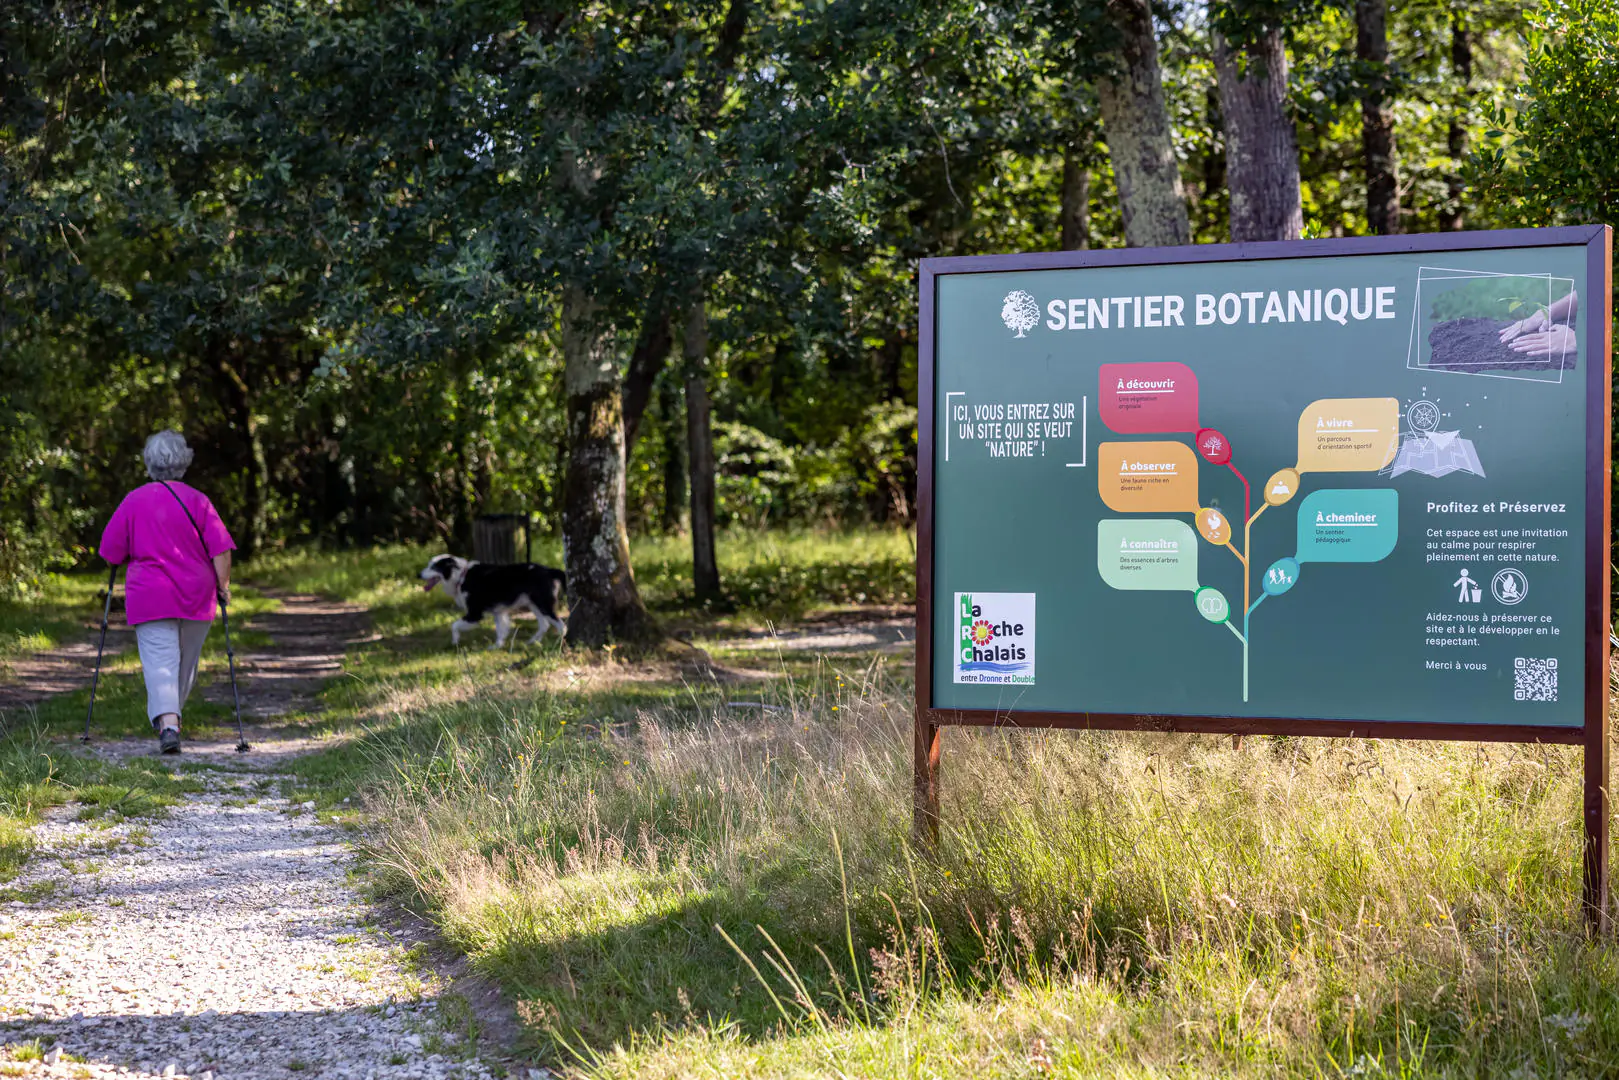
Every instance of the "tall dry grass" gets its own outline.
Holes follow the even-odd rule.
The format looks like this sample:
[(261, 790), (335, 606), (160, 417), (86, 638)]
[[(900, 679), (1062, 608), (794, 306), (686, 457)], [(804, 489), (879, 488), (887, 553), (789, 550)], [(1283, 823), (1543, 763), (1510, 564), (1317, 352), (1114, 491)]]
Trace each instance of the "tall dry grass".
[(1619, 1058), (1619, 964), (1612, 946), (1586, 940), (1579, 915), (1580, 774), (1576, 752), (1554, 747), (1253, 738), (1237, 750), (1224, 738), (1151, 734), (948, 730), (946, 734), (942, 843), (930, 859), (911, 850), (909, 689), (876, 667), (750, 698), (764, 705), (696, 711), (674, 705), (618, 727), (552, 699), (523, 699), (489, 687), (477, 702), (421, 703), (432, 736), (398, 752), (372, 799), (371, 853), (400, 891), (425, 903), (449, 936), (512, 989), (545, 1045), (602, 1074), (678, 1075), (701, 1064), (727, 1075), (884, 1074), (897, 1062), (923, 1074), (1088, 1075), (1231, 1072), (1273, 1075), (1611, 1075)]

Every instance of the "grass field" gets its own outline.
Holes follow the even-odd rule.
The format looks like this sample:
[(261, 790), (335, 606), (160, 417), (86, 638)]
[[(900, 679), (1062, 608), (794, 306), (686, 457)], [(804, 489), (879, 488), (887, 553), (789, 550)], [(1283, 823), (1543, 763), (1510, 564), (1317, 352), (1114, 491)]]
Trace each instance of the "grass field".
[[(906, 604), (914, 598), (914, 542), (908, 531), (898, 530), (733, 532), (720, 537), (725, 590), (731, 603), (727, 612), (693, 610), (689, 540), (664, 535), (634, 539), (631, 548), (638, 586), (650, 609), (679, 623), (693, 622), (709, 629), (726, 626), (728, 613), (744, 620), (797, 618), (809, 610), (850, 605)], [(445, 550), (440, 546), (400, 545), (341, 553), (298, 551), (263, 556), (247, 572), (256, 583), (297, 592), (317, 592), (367, 605), (385, 628), (411, 630), (437, 619), (440, 627), (445, 606), (442, 596), (423, 597), (417, 576), (428, 560)], [(560, 567), (562, 554), (555, 540), (539, 543), (532, 552), (534, 561)]]
[(671, 706), (645, 711), (630, 731), (596, 723), (571, 701), (493, 692), (480, 701), (419, 701), (416, 714), (435, 734), (389, 750), (365, 843), (387, 888), (430, 909), (446, 934), (515, 995), (547, 1050), (601, 1075), (1361, 1075), (1604, 1075), (1619, 1058), (1619, 956), (1585, 940), (1578, 918), (1578, 761), (1566, 750), (1257, 739), (1234, 751), (1227, 740), (1179, 736), (950, 733), (943, 844), (931, 860), (909, 850), (909, 740), (905, 678), (877, 666), (779, 686), (771, 712)]
[[(1586, 937), (1579, 917), (1580, 761), (1569, 748), (1299, 739), (1101, 733), (948, 731), (941, 846), (929, 856), (910, 847), (910, 673), (906, 658), (865, 653), (755, 660), (718, 646), (736, 626), (805, 614), (826, 582), (834, 606), (905, 599), (906, 536), (801, 536), (724, 543), (726, 580), (752, 581), (732, 612), (673, 616), (719, 660), (710, 667), (664, 656), (626, 662), (611, 651), (448, 649), (445, 603), (410, 580), (429, 554), (417, 549), (266, 560), (247, 576), (278, 588), (317, 589), (372, 605), (382, 637), (350, 654), (351, 677), (329, 687), (317, 729), (351, 734), (296, 765), (292, 792), (357, 825), (368, 874), (381, 894), (423, 912), (515, 1001), (531, 1044), (555, 1069), (597, 1077), (988, 1076), (1597, 1077), (1619, 1075), (1619, 950)], [(672, 616), (680, 602), (678, 547), (637, 545), (650, 604)]]

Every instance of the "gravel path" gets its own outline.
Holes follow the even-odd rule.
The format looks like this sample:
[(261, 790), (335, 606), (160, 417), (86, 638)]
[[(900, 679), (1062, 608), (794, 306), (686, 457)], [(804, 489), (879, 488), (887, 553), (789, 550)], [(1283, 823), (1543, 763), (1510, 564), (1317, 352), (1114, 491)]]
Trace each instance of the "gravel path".
[[(0, 956), (0, 1077), (179, 1077), (257, 1080), (303, 1077), (404, 1078), (478, 1078), (513, 1074), (480, 1059), (466, 1035), (478, 1022), (473, 1009), (398, 931), (382, 925), (348, 880), (354, 858), (341, 830), (279, 797), (278, 759), (305, 748), (282, 738), (240, 757), (200, 746), (179, 760), (209, 767), (184, 776), (206, 787), (157, 819), (77, 821), (78, 807), (57, 808), (33, 832), (38, 849), (22, 874), (0, 893)], [(101, 754), (151, 753), (148, 741), (91, 744)]]
[(374, 917), (345, 880), (352, 857), (338, 829), (317, 823), (307, 810), (258, 792), (263, 775), (197, 773), (210, 787), (160, 820), (103, 827), (75, 822), (69, 807), (35, 829), (41, 849), (12, 889), (35, 902), (13, 900), (0, 913), (0, 1041), (63, 1051), (54, 1065), (37, 1064), (25, 1075), (248, 1078), (335, 1077), (486, 1077), (492, 1072), (458, 1053), (459, 1037), (447, 1028), (432, 971), (413, 971), (407, 951)]

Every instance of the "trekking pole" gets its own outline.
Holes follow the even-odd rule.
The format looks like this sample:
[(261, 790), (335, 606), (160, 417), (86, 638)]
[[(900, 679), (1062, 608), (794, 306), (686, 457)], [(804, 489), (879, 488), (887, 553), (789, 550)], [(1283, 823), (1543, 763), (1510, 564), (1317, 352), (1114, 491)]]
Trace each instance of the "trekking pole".
[(91, 725), (102, 660), (110, 615), (110, 609), (118, 567), (115, 562), (110, 568), (103, 614), (100, 630), (100, 637), (84, 733), (80, 742), (87, 743), (91, 741)]
[[(231, 637), (227, 603), (224, 592), (221, 588), (217, 593), (225, 638), (227, 657), (233, 696), (235, 718), (239, 741), (235, 748), (237, 753), (245, 753), (251, 749), (245, 738), (240, 708), (240, 701), (234, 662), (234, 652)], [(216, 585), (219, 579), (216, 570)]]

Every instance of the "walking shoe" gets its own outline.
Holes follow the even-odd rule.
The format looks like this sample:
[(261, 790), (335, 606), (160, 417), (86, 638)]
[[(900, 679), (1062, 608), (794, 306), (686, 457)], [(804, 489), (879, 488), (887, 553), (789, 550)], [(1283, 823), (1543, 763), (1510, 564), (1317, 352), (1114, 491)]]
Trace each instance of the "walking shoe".
[(160, 753), (165, 754), (178, 754), (180, 750), (180, 731), (176, 728), (165, 728), (160, 733), (159, 737)]

